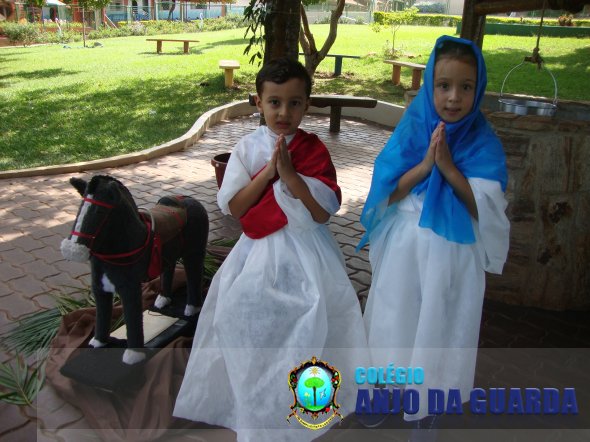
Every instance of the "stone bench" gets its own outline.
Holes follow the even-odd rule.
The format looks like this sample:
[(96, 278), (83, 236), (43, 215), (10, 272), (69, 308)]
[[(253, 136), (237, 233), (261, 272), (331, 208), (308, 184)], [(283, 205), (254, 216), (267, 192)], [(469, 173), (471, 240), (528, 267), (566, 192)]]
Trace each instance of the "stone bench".
[(162, 42), (164, 41), (177, 42), (183, 42), (184, 45), (183, 50), (184, 48), (184, 53), (189, 53), (189, 43), (192, 42), (200, 42), (197, 40), (180, 39), (158, 38), (149, 38), (145, 40), (148, 41), (156, 41), (157, 48), (157, 52), (159, 55), (162, 51)]
[[(351, 107), (374, 108), (377, 104), (377, 100), (369, 97), (361, 97), (342, 95), (311, 95), (310, 100), (310, 106), (318, 107), (322, 108), (330, 106), (330, 132), (337, 133), (340, 131), (341, 114), (342, 107)], [(256, 94), (249, 94), (249, 103), (254, 106), (256, 103)]]
[(408, 67), (412, 69), (412, 79), (411, 90), (418, 90), (420, 87), (422, 77), (422, 73), (425, 69), (425, 65), (415, 63), (393, 60), (383, 60), (387, 64), (391, 64), (393, 67), (392, 77), (392, 81), (394, 85), (400, 85), (401, 67)]
[(240, 65), (238, 61), (234, 60), (219, 60), (219, 68), (224, 69), (225, 81), (225, 87), (233, 87), (233, 78), (234, 74), (233, 73), (234, 69), (239, 69)]

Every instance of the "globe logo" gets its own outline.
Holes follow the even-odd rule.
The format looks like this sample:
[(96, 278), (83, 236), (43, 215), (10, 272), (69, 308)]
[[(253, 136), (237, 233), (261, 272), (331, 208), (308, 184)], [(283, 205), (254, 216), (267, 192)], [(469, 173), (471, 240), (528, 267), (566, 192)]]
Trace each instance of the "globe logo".
[(317, 366), (312, 366), (305, 369), (300, 376), (297, 385), (296, 393), (298, 402), (306, 409), (313, 412), (316, 412), (327, 408), (332, 401), (333, 393), (331, 374), (322, 368)]
[(318, 430), (325, 427), (336, 417), (343, 418), (339, 411), (340, 405), (336, 402), (338, 390), (341, 384), (340, 373), (335, 367), (313, 356), (310, 360), (302, 362), (299, 366), (293, 368), (289, 373), (289, 387), (293, 395), (293, 402), (291, 406), (291, 413), (286, 417), (288, 423), (293, 416), (302, 426), (312, 430)]

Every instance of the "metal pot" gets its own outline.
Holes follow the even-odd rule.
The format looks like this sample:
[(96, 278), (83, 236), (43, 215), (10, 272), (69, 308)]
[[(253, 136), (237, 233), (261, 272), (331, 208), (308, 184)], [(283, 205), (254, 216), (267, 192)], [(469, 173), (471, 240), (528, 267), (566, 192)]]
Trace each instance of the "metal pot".
[(499, 98), (500, 110), (517, 114), (518, 115), (529, 115), (554, 116), (557, 108), (555, 104), (532, 100)]
[(507, 79), (514, 70), (523, 65), (526, 62), (524, 61), (511, 69), (506, 76), (502, 84), (499, 102), (500, 110), (517, 114), (518, 115), (529, 115), (554, 116), (557, 108), (557, 83), (551, 71), (543, 66), (542, 68), (551, 76), (554, 86), (554, 98), (552, 103), (534, 100), (521, 99), (505, 98), (503, 96), (503, 90)]

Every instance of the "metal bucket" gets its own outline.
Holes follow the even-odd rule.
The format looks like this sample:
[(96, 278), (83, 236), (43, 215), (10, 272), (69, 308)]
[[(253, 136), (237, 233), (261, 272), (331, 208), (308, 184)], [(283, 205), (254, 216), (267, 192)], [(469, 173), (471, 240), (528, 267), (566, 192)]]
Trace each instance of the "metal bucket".
[(557, 106), (554, 104), (540, 101), (520, 99), (515, 99), (499, 98), (500, 110), (513, 113), (520, 115), (529, 115), (554, 116)]
[(551, 71), (543, 66), (543, 69), (549, 73), (553, 81), (554, 87), (554, 98), (552, 103), (542, 101), (525, 99), (504, 98), (503, 95), (504, 86), (507, 79), (513, 71), (525, 63), (525, 60), (518, 65), (512, 68), (505, 77), (501, 89), (500, 97), (498, 100), (500, 104), (499, 108), (503, 111), (514, 113), (518, 115), (529, 115), (554, 116), (557, 108), (557, 83)]

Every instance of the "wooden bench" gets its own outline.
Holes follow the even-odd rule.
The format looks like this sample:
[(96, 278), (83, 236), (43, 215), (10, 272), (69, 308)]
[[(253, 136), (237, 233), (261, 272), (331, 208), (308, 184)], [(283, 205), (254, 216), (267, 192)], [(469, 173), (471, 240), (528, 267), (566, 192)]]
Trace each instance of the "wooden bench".
[[(330, 127), (329, 131), (337, 134), (340, 130), (341, 115), (342, 107), (351, 107), (374, 108), (377, 104), (377, 100), (369, 97), (361, 97), (342, 95), (311, 95), (310, 100), (310, 105), (316, 107), (324, 108), (330, 106)], [(249, 101), (250, 105), (256, 105), (256, 94), (249, 94)]]
[(411, 90), (419, 90), (422, 77), (422, 73), (425, 69), (425, 65), (415, 63), (399, 61), (395, 60), (384, 60), (385, 63), (393, 65), (392, 79), (393, 85), (399, 85), (400, 81), (401, 67), (408, 67), (412, 69), (412, 81)]
[(233, 73), (234, 69), (239, 69), (240, 65), (238, 61), (234, 60), (219, 60), (219, 68), (224, 69), (225, 81), (225, 87), (233, 87)]
[[(361, 59), (360, 58), (362, 57), (358, 56), (349, 55), (335, 54), (327, 54), (326, 57), (331, 57), (335, 58), (334, 76), (340, 76), (342, 72), (342, 62), (343, 58)], [(299, 53), (299, 55), (306, 55), (303, 53)]]
[(200, 42), (197, 40), (173, 39), (163, 38), (149, 38), (145, 40), (148, 41), (156, 41), (157, 47), (157, 52), (158, 54), (162, 52), (162, 42), (164, 41), (177, 42), (183, 42), (184, 46), (184, 53), (189, 53), (189, 43), (192, 42)]

